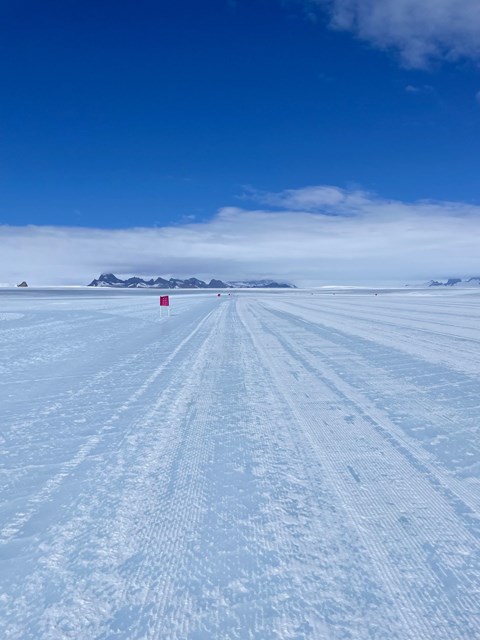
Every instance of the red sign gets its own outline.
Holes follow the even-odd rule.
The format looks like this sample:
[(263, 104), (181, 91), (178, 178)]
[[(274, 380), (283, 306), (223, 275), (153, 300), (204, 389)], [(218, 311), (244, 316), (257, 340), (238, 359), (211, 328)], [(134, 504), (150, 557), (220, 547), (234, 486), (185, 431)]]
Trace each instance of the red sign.
[(168, 295), (166, 296), (160, 296), (160, 306), (169, 306), (169, 297)]

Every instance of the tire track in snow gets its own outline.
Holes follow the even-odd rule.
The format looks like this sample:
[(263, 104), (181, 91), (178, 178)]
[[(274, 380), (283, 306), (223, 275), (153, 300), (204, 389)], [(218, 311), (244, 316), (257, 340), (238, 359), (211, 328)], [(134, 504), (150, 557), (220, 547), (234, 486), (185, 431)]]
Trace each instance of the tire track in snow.
[(188, 601), (179, 591), (179, 580), (196, 530), (207, 507), (205, 500), (206, 484), (206, 467), (211, 454), (211, 440), (208, 433), (208, 429), (212, 407), (212, 392), (219, 380), (218, 362), (225, 345), (225, 318), (228, 303), (224, 303), (216, 313), (215, 323), (196, 355), (191, 370), (192, 381), (183, 385), (189, 402), (183, 401), (187, 412), (172, 408), (170, 420), (178, 426), (179, 434), (176, 445), (168, 454), (166, 459), (167, 467), (162, 482), (158, 488), (146, 522), (141, 525), (146, 534), (142, 536), (141, 546), (145, 554), (145, 562), (139, 565), (132, 582), (140, 597), (134, 599), (133, 609), (137, 622), (129, 631), (129, 637), (133, 640), (164, 638), (170, 637), (167, 632), (168, 625), (174, 629), (176, 638), (184, 637), (178, 610), (188, 609)]
[[(480, 531), (476, 517), (480, 507), (480, 497), (444, 467), (436, 456), (425, 449), (422, 442), (408, 435), (398, 427), (385, 411), (374, 402), (380, 396), (385, 405), (389, 400), (385, 394), (386, 388), (390, 385), (390, 392), (400, 397), (403, 412), (416, 416), (418, 421), (435, 420), (437, 425), (441, 423), (444, 429), (452, 430), (454, 425), (462, 420), (462, 416), (449, 407), (448, 413), (437, 400), (433, 402), (425, 395), (425, 390), (405, 381), (407, 370), (394, 368), (390, 377), (387, 371), (380, 369), (378, 363), (383, 361), (375, 356), (376, 350), (384, 351), (386, 347), (370, 342), (364, 343), (332, 329), (326, 329), (313, 321), (292, 313), (269, 308), (267, 312), (288, 323), (282, 339), (287, 339), (292, 332), (300, 330), (310, 335), (308, 347), (303, 347), (303, 351), (314, 370), (319, 361), (317, 353), (321, 353), (322, 370), (316, 370), (319, 377), (343, 392), (347, 398), (354, 397), (361, 403), (361, 409), (366, 416), (376, 419), (376, 427), (390, 443), (405, 454), (414, 466), (428, 477), (436, 489), (442, 492), (461, 517), (465, 517), (465, 523), (473, 535), (480, 537)], [(406, 359), (404, 365), (414, 372), (419, 366), (420, 358)], [(381, 385), (381, 389), (374, 387), (367, 401), (367, 394), (375, 373), (378, 379), (377, 385)], [(468, 447), (473, 450), (478, 446), (472, 432), (469, 436)], [(460, 378), (459, 384), (471, 383), (471, 379), (450, 373)], [(388, 431), (380, 427), (384, 423), (388, 423)], [(356, 386), (351, 380), (354, 370)], [(301, 346), (295, 338), (295, 349)], [(389, 362), (395, 362), (395, 358), (389, 357)]]
[[(100, 482), (102, 489), (95, 491), (91, 505), (87, 494), (82, 497), (83, 511), (77, 504), (67, 530), (59, 531), (61, 543), (54, 544), (56, 551), (50, 552), (54, 560), (48, 571), (57, 571), (64, 585), (61, 600), (47, 607), (38, 627), (45, 637), (111, 638), (116, 637), (131, 638), (164, 637), (149, 629), (157, 624), (158, 613), (167, 607), (161, 596), (168, 601), (172, 596), (171, 584), (176, 577), (175, 562), (182, 558), (181, 550), (195, 525), (195, 511), (201, 508), (202, 491), (201, 470), (205, 447), (198, 424), (196, 395), (211, 362), (212, 349), (216, 350), (220, 322), (225, 310), (221, 307), (210, 314), (192, 342), (188, 351), (183, 350), (182, 359), (170, 362), (175, 374), (168, 384), (116, 444), (107, 463), (103, 481), (92, 474), (89, 482), (83, 483), (86, 488)], [(79, 584), (74, 580), (84, 565), (93, 566), (93, 575)], [(65, 608), (65, 601), (80, 604)], [(92, 535), (92, 519), (96, 526)]]
[[(415, 355), (421, 349), (424, 357), (434, 363), (439, 363), (469, 374), (478, 374), (478, 363), (480, 356), (480, 338), (470, 336), (459, 336), (457, 327), (457, 335), (413, 326), (414, 322), (404, 326), (397, 322), (384, 322), (374, 307), (369, 311), (376, 316), (369, 315), (361, 316), (356, 307), (349, 309), (334, 307), (327, 303), (322, 305), (321, 310), (322, 315), (321, 324), (330, 329), (341, 329), (348, 330), (364, 339), (371, 340), (383, 344), (388, 348), (399, 349), (411, 355)], [(319, 313), (319, 307), (308, 303), (296, 303), (297, 312), (303, 309)], [(443, 342), (439, 348), (439, 338), (447, 338), (450, 343)]]
[(210, 316), (211, 311), (198, 325), (172, 352), (155, 370), (133, 394), (121, 404), (106, 422), (98, 433), (88, 438), (71, 460), (62, 465), (61, 471), (47, 481), (39, 492), (30, 498), (26, 506), (9, 522), (0, 529), (0, 544), (4, 544), (13, 539), (38, 508), (39, 505), (47, 501), (60, 485), (87, 457), (114, 426), (121, 416), (145, 394), (153, 383), (184, 347), (198, 332)]
[[(406, 638), (431, 637), (414, 635), (408, 615), (398, 604), (398, 593), (388, 588), (389, 577), (382, 564), (367, 554), (368, 548), (356, 526), (348, 505), (343, 500), (329, 470), (312, 437), (317, 422), (316, 417), (302, 414), (293, 400), (291, 383), (286, 385), (275, 357), (273, 346), (263, 331), (259, 331), (252, 319), (252, 309), (244, 304), (240, 315), (251, 338), (262, 364), (268, 372), (279, 400), (287, 405), (290, 416), (292, 437), (301, 451), (300, 457), (304, 462), (313, 487), (329, 496), (326, 512), (324, 507), (321, 514), (310, 513), (313, 523), (318, 516), (317, 527), (309, 534), (321, 544), (330, 533), (333, 539), (324, 551), (325, 557), (318, 555), (311, 561), (317, 564), (314, 585), (318, 589), (330, 582), (338, 587), (342, 576), (345, 581), (343, 594), (336, 592), (324, 594), (325, 602), (317, 605), (325, 625), (324, 633), (318, 637), (345, 638)], [(311, 477), (320, 470), (321, 474), (320, 486)], [(330, 564), (330, 572), (325, 575), (325, 568)], [(308, 405), (315, 401), (307, 400)]]
[[(164, 637), (290, 639), (312, 638), (377, 638), (383, 625), (384, 637), (403, 639), (401, 623), (391, 612), (391, 605), (372, 576), (372, 567), (360, 562), (359, 540), (338, 518), (331, 494), (327, 491), (321, 472), (304, 438), (300, 438), (289, 407), (261, 359), (247, 329), (236, 313), (231, 312), (228, 325), (230, 348), (224, 358), (223, 369), (228, 377), (217, 394), (216, 407), (209, 430), (215, 442), (207, 502), (210, 506), (201, 525), (201, 538), (195, 543), (196, 553), (191, 556), (185, 585), (195, 613), (177, 612), (188, 623), (183, 634)], [(347, 548), (352, 558), (347, 568), (342, 566)], [(338, 549), (341, 539), (343, 555)]]
[[(317, 452), (318, 458), (327, 471), (331, 483), (348, 512), (367, 548), (371, 549), (379, 572), (385, 574), (385, 586), (399, 603), (399, 609), (410, 611), (416, 625), (410, 632), (412, 637), (440, 638), (475, 637), (476, 602), (467, 590), (470, 586), (468, 579), (463, 585), (462, 598), (456, 606), (451, 605), (450, 598), (456, 599), (455, 588), (462, 586), (460, 573), (454, 578), (453, 573), (440, 567), (448, 567), (445, 559), (452, 550), (457, 558), (475, 549), (470, 538), (459, 524), (455, 514), (436, 496), (420, 474), (409, 466), (397, 451), (384, 452), (385, 446), (373, 432), (370, 424), (357, 415), (354, 430), (346, 423), (342, 404), (349, 400), (334, 388), (325, 386), (302, 356), (301, 342), (298, 338), (288, 347), (284, 329), (280, 331), (278, 316), (275, 324), (257, 326), (254, 333), (275, 336), (264, 340), (265, 356), (269, 358), (280, 388), (286, 389), (294, 383), (294, 378), (288, 383), (288, 370), (296, 360), (300, 364), (299, 387), (312, 398), (320, 396), (319, 400), (306, 402), (289, 394), (290, 403)], [(399, 524), (401, 516), (409, 512), (413, 495), (419, 509), (427, 510), (427, 516), (417, 519), (414, 535), (406, 535)], [(444, 544), (443, 555), (433, 554), (430, 547), (423, 548), (416, 536), (422, 537), (426, 544), (439, 538), (434, 527), (445, 532), (439, 543)], [(468, 630), (462, 636), (452, 635), (446, 629), (460, 619)], [(249, 320), (256, 315), (260, 318), (263, 310), (250, 306)], [(349, 465), (362, 480), (361, 486), (348, 469)], [(373, 463), (376, 467), (376, 472), (368, 472)], [(447, 588), (448, 580), (452, 580), (451, 589)]]

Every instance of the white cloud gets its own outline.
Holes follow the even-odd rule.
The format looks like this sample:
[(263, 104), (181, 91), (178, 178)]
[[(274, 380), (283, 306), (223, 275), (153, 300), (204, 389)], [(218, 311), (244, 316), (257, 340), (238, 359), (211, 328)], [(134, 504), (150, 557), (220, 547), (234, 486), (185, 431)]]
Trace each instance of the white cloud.
[(345, 190), (334, 186), (322, 185), (320, 186), (311, 186), (300, 189), (291, 189), (276, 193), (250, 192), (254, 199), (263, 204), (286, 209), (321, 212), (332, 215), (347, 214), (357, 210), (366, 204), (372, 197), (367, 193), (360, 190)]
[(307, 5), (317, 5), (326, 8), (329, 13), (332, 27), (336, 29), (350, 31), (354, 33), (360, 38), (380, 48), (393, 48), (399, 52), (403, 62), (407, 66), (417, 68), (425, 67), (433, 59), (443, 58), (453, 60), (464, 58), (480, 60), (480, 3), (476, 0), (306, 0)]
[(19, 282), (24, 279), (31, 284), (84, 284), (102, 272), (111, 271), (119, 275), (169, 275), (225, 278), (268, 277), (285, 278), (302, 285), (337, 283), (379, 283), (396, 280), (402, 282), (427, 280), (431, 278), (462, 275), (478, 275), (480, 264), (478, 257), (478, 238), (480, 234), (480, 206), (457, 202), (423, 201), (412, 203), (383, 199), (363, 191), (345, 190), (332, 186), (319, 186), (268, 194), (258, 194), (263, 207), (252, 209), (223, 207), (211, 221), (161, 228), (136, 228), (116, 230), (58, 227), (0, 227), (0, 282)]

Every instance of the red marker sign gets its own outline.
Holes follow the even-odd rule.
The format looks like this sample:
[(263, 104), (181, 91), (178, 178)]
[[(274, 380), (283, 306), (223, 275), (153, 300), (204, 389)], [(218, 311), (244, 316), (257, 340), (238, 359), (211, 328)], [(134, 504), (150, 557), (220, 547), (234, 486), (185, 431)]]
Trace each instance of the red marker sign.
[(168, 295), (166, 296), (160, 296), (160, 306), (169, 306), (169, 297)]

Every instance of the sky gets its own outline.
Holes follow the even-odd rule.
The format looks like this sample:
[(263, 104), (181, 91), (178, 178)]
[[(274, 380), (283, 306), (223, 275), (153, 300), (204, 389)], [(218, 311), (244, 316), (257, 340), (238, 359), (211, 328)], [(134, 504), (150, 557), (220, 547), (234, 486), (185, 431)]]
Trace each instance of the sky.
[(289, 280), (300, 285), (420, 282), (434, 278), (480, 275), (478, 240), (480, 236), (480, 5), (472, 0), (269, 0), (186, 0), (180, 3), (149, 1), (5, 0), (0, 5), (0, 283), (83, 284), (105, 271), (122, 275), (239, 278), (269, 277)]

